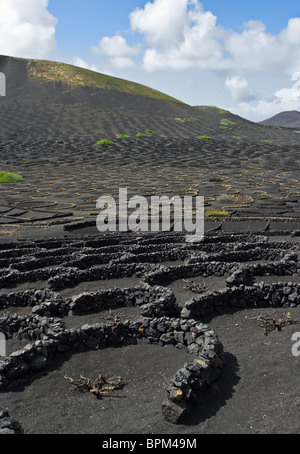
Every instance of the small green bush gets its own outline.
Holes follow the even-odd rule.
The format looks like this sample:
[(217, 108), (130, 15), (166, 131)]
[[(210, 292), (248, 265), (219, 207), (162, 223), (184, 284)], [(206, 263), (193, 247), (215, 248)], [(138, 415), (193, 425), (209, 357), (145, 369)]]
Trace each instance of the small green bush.
[(138, 133), (137, 132), (136, 137), (147, 137), (147, 134), (143, 133)]
[(23, 181), (23, 177), (21, 175), (11, 172), (0, 171), (0, 183), (13, 183)]
[(241, 139), (241, 137), (233, 135), (232, 138), (237, 139)]
[(193, 120), (190, 118), (176, 118), (174, 119), (183, 123), (190, 122)]
[(114, 142), (110, 140), (104, 139), (103, 139), (99, 141), (98, 140), (97, 144), (103, 146), (110, 145), (114, 145)]
[(216, 110), (219, 114), (223, 114), (228, 113), (228, 110), (223, 109), (215, 106), (207, 106), (210, 108)]
[(125, 134), (124, 134), (117, 135), (117, 138), (120, 139), (125, 139), (130, 137), (130, 136)]
[(225, 130), (229, 129), (228, 128), (227, 126), (220, 126), (220, 129)]
[(153, 134), (156, 132), (152, 131), (154, 130), (148, 129), (146, 131), (147, 134)]
[(201, 139), (211, 139), (211, 137), (206, 135), (203, 135), (198, 137)]
[(236, 123), (232, 121), (231, 121), (228, 119), (225, 118), (220, 120), (220, 124), (223, 126), (228, 126), (235, 125)]

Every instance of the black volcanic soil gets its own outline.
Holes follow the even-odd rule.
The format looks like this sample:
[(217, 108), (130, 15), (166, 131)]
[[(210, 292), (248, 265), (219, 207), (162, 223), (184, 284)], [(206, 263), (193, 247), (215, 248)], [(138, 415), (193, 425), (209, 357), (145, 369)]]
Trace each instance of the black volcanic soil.
[[(294, 326), (287, 327), (281, 332), (271, 332), (267, 338), (251, 318), (260, 314), (260, 310), (247, 310), (229, 315), (222, 315), (210, 321), (210, 325), (218, 334), (225, 348), (227, 365), (217, 383), (202, 396), (198, 406), (183, 424), (175, 426), (165, 421), (161, 412), (161, 406), (169, 380), (187, 358), (180, 350), (150, 346), (130, 346), (119, 349), (110, 348), (99, 351), (91, 351), (70, 356), (66, 354), (59, 356), (45, 373), (38, 373), (34, 380), (23, 387), (18, 387), (2, 394), (1, 405), (10, 409), (10, 415), (19, 420), (28, 434), (168, 434), (182, 435), (219, 434), (299, 434), (300, 401), (299, 396), (299, 360), (291, 355), (291, 336), (298, 328)], [(73, 390), (64, 375), (75, 378), (81, 375), (96, 378), (100, 372), (110, 377), (121, 376), (127, 383), (124, 389), (100, 400)], [(272, 314), (281, 315), (280, 310), (273, 310)], [(299, 309), (292, 314), (297, 318)]]
[[(96, 200), (102, 195), (118, 196), (119, 187), (128, 188), (128, 195), (141, 195), (149, 198), (153, 195), (201, 195), (205, 197), (206, 207), (235, 213), (238, 217), (266, 218), (282, 221), (299, 219), (299, 135), (294, 131), (259, 125), (211, 107), (193, 107), (136, 96), (109, 90), (85, 88), (72, 88), (56, 84), (45, 83), (30, 79), (26, 70), (26, 60), (8, 60), (2, 57), (0, 68), (7, 75), (7, 97), (0, 97), (0, 149), (1, 169), (20, 173), (25, 180), (15, 185), (4, 184), (0, 189), (0, 225), (10, 225), (15, 234), (24, 235), (20, 230), (32, 224), (46, 227), (68, 224), (80, 221), (94, 221), (96, 216)], [(100, 139), (111, 139), (115, 145), (104, 147), (96, 144)], [(155, 133), (138, 139), (136, 133), (144, 132), (148, 129)], [(129, 134), (129, 139), (116, 139), (118, 134)]]
[[(240, 310), (230, 309), (199, 318), (202, 323), (206, 323), (215, 331), (223, 345), (226, 363), (220, 378), (200, 395), (196, 406), (188, 418), (176, 426), (163, 419), (161, 406), (166, 397), (166, 389), (172, 376), (185, 362), (189, 362), (193, 357), (183, 350), (144, 344), (75, 352), (57, 353), (46, 370), (34, 374), (1, 390), (1, 406), (9, 409), (11, 417), (21, 422), (26, 434), (100, 434), (104, 435), (123, 434), (166, 435), (235, 434), (300, 434), (299, 417), (300, 406), (299, 391), (299, 358), (292, 355), (292, 335), (300, 330), (299, 307), (259, 307)], [(94, 379), (100, 374), (112, 378), (119, 376), (126, 382), (124, 388), (100, 399), (94, 396), (74, 390), (64, 376), (79, 379), (80, 375)], [(85, 313), (63, 317), (66, 329), (78, 328), (86, 324), (104, 323), (108, 320), (119, 319), (135, 320), (141, 317), (138, 307), (121, 307), (108, 311)], [(26, 242), (14, 243), (2, 245), (2, 251), (11, 252), (19, 246), (35, 255), (44, 250), (55, 255), (55, 248), (78, 244), (78, 253), (80, 253), (80, 243), (93, 241), (96, 237), (79, 235), (61, 238), (36, 241), (36, 247), (25, 248)], [(106, 288), (124, 288), (139, 284), (138, 278), (123, 278), (91, 282), (85, 281), (76, 286), (67, 287), (59, 292), (64, 297)], [(286, 326), (279, 331), (270, 331), (266, 336), (255, 317), (261, 315), (279, 318), (287, 311), (297, 324)], [(177, 304), (181, 307), (195, 295), (183, 287), (184, 281), (179, 279), (167, 285), (175, 293)], [(192, 281), (206, 286), (209, 291), (225, 288), (225, 278), (215, 276), (207, 277), (199, 276)], [(299, 282), (299, 276), (265, 276), (256, 278), (256, 282)], [(31, 313), (31, 307), (9, 307), (0, 311), (0, 316)], [(8, 355), (28, 344), (26, 340), (9, 339), (7, 343)], [(2, 295), (26, 289), (25, 284), (16, 284), (1, 290)], [(276, 235), (272, 232), (268, 241), (292, 241), (287, 234)], [(27, 282), (27, 288), (44, 289), (46, 282)], [(152, 240), (153, 250), (160, 251), (160, 245)], [(120, 246), (120, 257), (126, 249), (125, 243)], [(161, 262), (165, 266), (180, 264), (176, 262)], [(294, 237), (294, 245), (299, 244), (299, 237)], [(244, 241), (249, 238), (245, 232)]]
[[(270, 219), (272, 230), (281, 232), (279, 238), (289, 238), (290, 231), (300, 228), (299, 135), (295, 131), (257, 125), (230, 114), (206, 107), (194, 108), (138, 98), (130, 95), (90, 89), (71, 90), (57, 85), (46, 85), (28, 80), (24, 62), (20, 61), (14, 66), (7, 66), (7, 98), (0, 98), (0, 169), (20, 173), (24, 178), (22, 183), (0, 185), (0, 241), (9, 244), (18, 240), (73, 236), (85, 233), (99, 235), (93, 225), (97, 216), (96, 199), (104, 194), (118, 197), (118, 188), (127, 187), (129, 196), (142, 195), (149, 198), (153, 195), (204, 195), (207, 209), (226, 209), (229, 213), (222, 228), (224, 232), (243, 231), (262, 231)], [(11, 416), (20, 421), (26, 433), (45, 434), (71, 433), (132, 434), (211, 434), (300, 433), (299, 360), (291, 354), (291, 336), (300, 326), (289, 326), (265, 336), (252, 318), (260, 313), (260, 309), (247, 309), (231, 313), (221, 313), (206, 320), (222, 341), (228, 363), (215, 387), (211, 387), (201, 399), (197, 408), (183, 424), (174, 426), (163, 419), (161, 405), (169, 379), (187, 357), (181, 350), (143, 345), (87, 352), (74, 355), (62, 354), (55, 359), (51, 367), (24, 385), (1, 392), (1, 407), (8, 407)], [(99, 373), (123, 376), (129, 384), (115, 395), (98, 400), (88, 395), (76, 393), (63, 376), (92, 375)], [(67, 321), (75, 326), (98, 321), (92, 315)], [(171, 285), (182, 305), (187, 296), (176, 282)], [(212, 217), (205, 220), (206, 231), (218, 224), (223, 217)], [(223, 287), (220, 280), (213, 276), (207, 283), (211, 290)], [(104, 138), (114, 140), (116, 145), (106, 147), (97, 146), (97, 141)], [(153, 129), (156, 133), (145, 138), (135, 138), (136, 134), (147, 129)], [(220, 129), (222, 118), (234, 122), (226, 129)], [(91, 283), (80, 287), (78, 291), (95, 291)], [(10, 341), (10, 352), (20, 348), (20, 343)], [(116, 139), (116, 134), (129, 134), (129, 139)], [(272, 314), (279, 316), (283, 309), (273, 307)], [(292, 308), (292, 315), (299, 319), (299, 308)], [(136, 312), (124, 314), (136, 318)], [(39, 282), (36, 287), (42, 288), (45, 283)], [(2, 294), (14, 289), (1, 289)], [(205, 135), (211, 139), (198, 138)]]
[(96, 208), (97, 199), (101, 196), (112, 196), (118, 201), (120, 188), (127, 188), (129, 198), (135, 195), (144, 196), (150, 201), (153, 195), (205, 196), (206, 209), (225, 210), (233, 216), (227, 217), (224, 229), (229, 230), (250, 219), (259, 221), (262, 227), (269, 217), (274, 225), (293, 223), (288, 228), (297, 228), (300, 211), (299, 196), (299, 167), (298, 148), (295, 144), (288, 146), (252, 143), (248, 140), (233, 140), (217, 137), (212, 139), (160, 138), (156, 134), (146, 138), (117, 140), (113, 146), (102, 147), (97, 144), (97, 136), (92, 139), (78, 136), (76, 140), (64, 138), (56, 141), (52, 138), (36, 138), (33, 143), (30, 138), (21, 136), (1, 142), (1, 168), (21, 174), (25, 180), (16, 184), (3, 184), (0, 189), (0, 224), (17, 236), (23, 236), (29, 227), (54, 227), (62, 232), (64, 228), (82, 222), (94, 223), (99, 212)]

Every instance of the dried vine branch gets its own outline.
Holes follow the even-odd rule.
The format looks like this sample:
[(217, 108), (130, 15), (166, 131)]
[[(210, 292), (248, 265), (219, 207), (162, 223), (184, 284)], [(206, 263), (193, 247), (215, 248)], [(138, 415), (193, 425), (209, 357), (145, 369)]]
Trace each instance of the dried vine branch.
[(279, 319), (277, 321), (274, 317), (266, 315), (260, 314), (259, 316), (251, 318), (251, 320), (256, 320), (263, 323), (259, 324), (264, 330), (264, 334), (268, 336), (268, 332), (276, 330), (277, 331), (281, 331), (282, 327), (293, 324), (299, 323), (299, 321), (292, 318), (290, 314), (291, 313), (283, 313)]
[(109, 394), (112, 390), (122, 389), (125, 384), (125, 381), (119, 377), (114, 381), (105, 377), (106, 376), (99, 375), (97, 379), (93, 381), (87, 377), (81, 376), (79, 380), (75, 380), (65, 375), (64, 378), (70, 381), (74, 389), (77, 389), (82, 392), (89, 392), (99, 397)]
[(202, 293), (208, 290), (208, 289), (209, 288), (204, 285), (198, 284), (188, 279), (183, 279), (183, 282), (186, 283), (182, 286), (184, 290), (187, 290), (196, 293)]

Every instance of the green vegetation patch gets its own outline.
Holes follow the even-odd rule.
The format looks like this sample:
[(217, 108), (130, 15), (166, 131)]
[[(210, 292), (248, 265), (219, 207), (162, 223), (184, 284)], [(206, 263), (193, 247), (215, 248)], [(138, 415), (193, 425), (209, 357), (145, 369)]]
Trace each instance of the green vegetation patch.
[(155, 133), (153, 130), (149, 129), (147, 129), (146, 132), (147, 134), (151, 134), (150, 135)]
[(137, 132), (136, 137), (147, 137), (147, 134), (143, 133), (138, 133)]
[(220, 124), (223, 126), (228, 126), (235, 125), (236, 123), (232, 121), (231, 121), (228, 119), (224, 118), (220, 120)]
[(220, 114), (224, 114), (229, 112), (230, 111), (214, 106), (207, 106), (212, 109), (213, 109), (219, 113)]
[(182, 123), (191, 122), (196, 120), (194, 118), (190, 118), (186, 117), (187, 118), (176, 118), (174, 119)]
[(125, 139), (131, 137), (129, 135), (125, 134), (121, 134), (117, 135), (117, 138), (120, 139)]
[(232, 138), (235, 139), (242, 139), (240, 138), (242, 137), (238, 136), (233, 135)]
[(101, 140), (96, 143), (101, 146), (105, 146), (114, 145), (114, 142), (110, 140), (104, 139)]
[(23, 181), (23, 177), (21, 175), (11, 172), (0, 171), (0, 183), (12, 183), (19, 182)]
[(228, 128), (227, 126), (220, 126), (220, 129), (225, 130), (229, 129)]
[(39, 80), (46, 83), (51, 83), (60, 82), (64, 85), (75, 87), (92, 87), (118, 91), (134, 95), (146, 97), (185, 105), (187, 104), (163, 93), (146, 86), (140, 84), (117, 78), (100, 73), (75, 66), (62, 63), (43, 60), (28, 60), (27, 67), (29, 75), (32, 79)]
[(212, 137), (205, 135), (203, 135), (198, 137), (201, 139), (212, 139)]

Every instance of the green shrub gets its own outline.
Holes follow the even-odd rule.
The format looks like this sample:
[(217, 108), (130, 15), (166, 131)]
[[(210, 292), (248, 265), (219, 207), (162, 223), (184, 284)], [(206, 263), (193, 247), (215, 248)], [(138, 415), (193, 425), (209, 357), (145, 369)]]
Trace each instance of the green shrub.
[(138, 133), (137, 132), (136, 137), (147, 137), (147, 134), (143, 133)]
[(0, 183), (13, 183), (23, 181), (23, 177), (21, 175), (11, 172), (0, 171)]
[(228, 119), (225, 118), (220, 120), (220, 124), (223, 126), (228, 126), (235, 125), (236, 123), (232, 121), (231, 121)]
[(153, 134), (156, 132), (152, 131), (154, 130), (148, 129), (146, 131), (147, 134)]
[(227, 126), (220, 126), (220, 129), (225, 130), (229, 129), (228, 128)]
[(223, 109), (215, 106), (207, 106), (210, 108), (216, 110), (219, 114), (223, 114), (228, 113), (228, 110)]
[(187, 122), (191, 122), (193, 120), (190, 118), (176, 118), (174, 119), (183, 123)]
[(124, 139), (129, 138), (129, 135), (123, 134), (117, 135), (117, 138), (120, 139)]
[(201, 139), (211, 139), (211, 137), (206, 135), (203, 135), (198, 137)]
[(237, 139), (241, 139), (241, 137), (233, 135), (232, 138)]
[(114, 145), (114, 142), (110, 140), (104, 139), (103, 139), (99, 141), (98, 140), (97, 144), (103, 146), (110, 145)]

